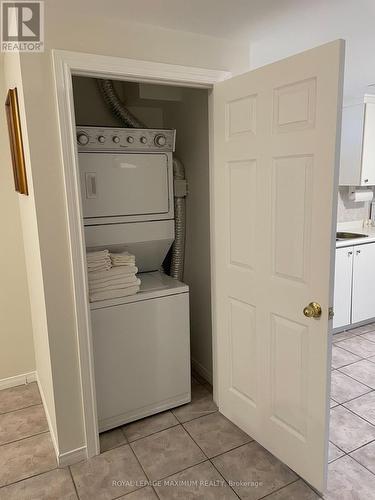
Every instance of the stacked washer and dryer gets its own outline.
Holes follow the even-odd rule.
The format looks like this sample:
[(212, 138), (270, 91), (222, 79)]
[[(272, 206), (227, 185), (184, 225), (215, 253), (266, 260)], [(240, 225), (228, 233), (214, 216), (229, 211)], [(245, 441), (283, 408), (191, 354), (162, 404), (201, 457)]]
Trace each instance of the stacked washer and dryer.
[(142, 289), (136, 295), (90, 303), (99, 432), (104, 431), (176, 406), (189, 402), (191, 397), (190, 389), (189, 290), (187, 285), (165, 274), (162, 270), (162, 265), (174, 240), (173, 152), (175, 145), (175, 130), (136, 129), (129, 128), (77, 127), (77, 137), (84, 231), (87, 251), (106, 249), (116, 252), (126, 250), (135, 255)]

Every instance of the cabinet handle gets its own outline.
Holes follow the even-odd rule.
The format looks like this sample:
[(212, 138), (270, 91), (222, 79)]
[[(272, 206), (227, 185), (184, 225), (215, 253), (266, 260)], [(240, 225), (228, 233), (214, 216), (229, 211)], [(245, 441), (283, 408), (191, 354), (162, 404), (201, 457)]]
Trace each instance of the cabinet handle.
[(353, 255), (353, 251), (349, 251), (348, 253), (348, 257), (349, 256)]
[(364, 183), (368, 183), (368, 179), (364, 179)]
[(361, 250), (356, 250), (356, 255), (360, 254), (361, 252)]

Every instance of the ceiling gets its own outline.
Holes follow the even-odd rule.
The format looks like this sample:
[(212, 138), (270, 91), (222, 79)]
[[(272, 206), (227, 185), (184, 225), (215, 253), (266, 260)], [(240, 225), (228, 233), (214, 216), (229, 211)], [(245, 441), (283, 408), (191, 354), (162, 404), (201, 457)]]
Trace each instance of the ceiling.
[(249, 41), (249, 35), (263, 20), (275, 18), (285, 14), (299, 4), (311, 2), (311, 0), (107, 0), (103, 1), (91, 0), (63, 0), (46, 0), (51, 5), (66, 9), (70, 3), (74, 11), (99, 16), (121, 18), (125, 21), (152, 25), (160, 27), (245, 42)]
[(48, 9), (69, 9), (88, 18), (92, 16), (113, 19), (121, 19), (126, 22), (156, 26), (163, 28), (221, 38), (247, 45), (250, 51), (250, 66), (254, 68), (277, 60), (338, 38), (346, 39), (345, 95), (349, 96), (358, 95), (370, 84), (375, 83), (375, 66), (373, 53), (375, 45), (375, 0), (173, 0), (63, 0), (46, 0)]

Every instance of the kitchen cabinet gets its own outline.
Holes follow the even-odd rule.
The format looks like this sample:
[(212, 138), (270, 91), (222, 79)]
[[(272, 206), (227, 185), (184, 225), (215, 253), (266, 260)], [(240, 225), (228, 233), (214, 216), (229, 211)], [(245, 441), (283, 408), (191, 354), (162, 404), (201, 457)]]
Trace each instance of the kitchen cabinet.
[(334, 300), (334, 309), (333, 328), (337, 329), (371, 319), (375, 317), (375, 242), (371, 243), (338, 248), (336, 250), (335, 277)]
[(336, 249), (335, 278), (334, 310), (333, 328), (339, 328), (351, 323), (352, 284), (353, 266), (353, 247), (345, 247)]
[(339, 184), (353, 186), (366, 186), (375, 185), (375, 143), (374, 139), (375, 133), (375, 95), (366, 95), (363, 103), (344, 106), (342, 116), (341, 152), (340, 157), (340, 175)]
[(368, 319), (375, 317), (375, 243), (354, 246), (353, 265), (352, 307), (352, 323), (356, 323)]

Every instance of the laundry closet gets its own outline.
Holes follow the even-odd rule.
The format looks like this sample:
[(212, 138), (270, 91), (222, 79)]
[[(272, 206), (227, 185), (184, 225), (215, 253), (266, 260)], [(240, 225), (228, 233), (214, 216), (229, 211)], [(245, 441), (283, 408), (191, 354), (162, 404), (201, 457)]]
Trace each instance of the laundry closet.
[[(190, 366), (212, 384), (212, 346), (211, 313), (208, 117), (208, 90), (180, 87), (133, 82), (112, 81), (76, 76), (73, 80), (73, 88), (81, 198), (82, 220), (89, 265), (88, 282), (99, 433), (190, 401)], [(90, 272), (102, 256), (110, 263), (98, 273)], [(94, 283), (99, 283), (99, 289), (90, 290)], [(118, 289), (113, 283), (126, 282)]]

